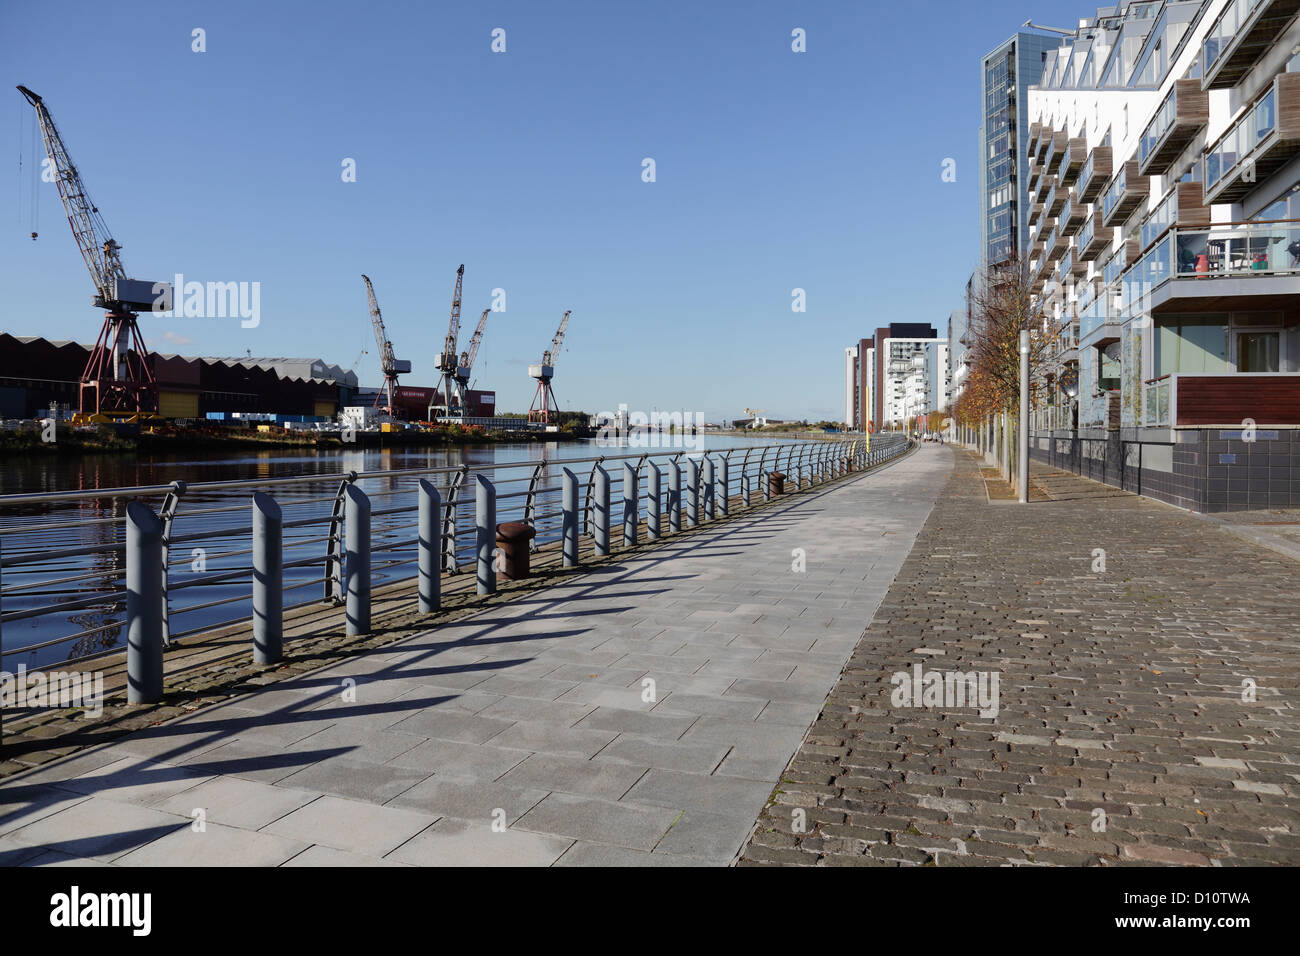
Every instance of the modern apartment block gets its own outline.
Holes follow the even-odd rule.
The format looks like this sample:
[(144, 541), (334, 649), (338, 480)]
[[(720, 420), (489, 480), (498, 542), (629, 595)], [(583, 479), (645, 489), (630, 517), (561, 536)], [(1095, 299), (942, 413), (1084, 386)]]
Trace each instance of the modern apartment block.
[(980, 144), (981, 264), (998, 263), (1024, 251), (1027, 235), (1028, 198), (1025, 177), (1027, 167), (1029, 87), (1040, 79), (1047, 54), (1058, 46), (1060, 37), (1018, 31), (981, 60), (982, 113), (979, 136)]
[(861, 339), (857, 345), (846, 349), (846, 423), (851, 419), (850, 427), (861, 430), (900, 426), (917, 415), (943, 409), (948, 375), (948, 353), (946, 340), (940, 340), (932, 326), (922, 323), (891, 323), (888, 327), (879, 329), (873, 337)]
[(1085, 20), (1051, 53), (1029, 97), (1030, 278), (1055, 336), (1053, 360), (1035, 374), (1041, 382), (1031, 453), (1100, 480), (1198, 511), (1300, 506), (1300, 19), (1300, 0), (1165, 0), (1121, 3)]

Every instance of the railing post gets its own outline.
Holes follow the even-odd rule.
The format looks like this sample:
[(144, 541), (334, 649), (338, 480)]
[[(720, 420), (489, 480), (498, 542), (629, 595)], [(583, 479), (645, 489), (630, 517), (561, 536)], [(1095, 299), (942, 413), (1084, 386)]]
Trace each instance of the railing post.
[(434, 484), (424, 479), (419, 479), (418, 490), (418, 596), (420, 613), (432, 613), (440, 610), (441, 548), (441, 496)]
[(494, 567), (494, 551), (496, 547), (496, 492), (493, 483), (482, 474), (476, 474), (476, 582), (478, 595), (487, 595), (494, 594), (496, 590), (496, 573)]
[(564, 567), (574, 567), (578, 566), (579, 540), (579, 478), (570, 470), (564, 467), (563, 472), (562, 505), (563, 514), (562, 523), (562, 555)]
[(718, 496), (718, 502), (722, 515), (726, 518), (729, 514), (729, 491), (730, 487), (729, 478), (729, 455), (724, 455), (720, 463), (720, 476), (719, 480), (720, 488)]
[(706, 454), (703, 460), (703, 484), (704, 516), (706, 521), (712, 521), (716, 519), (715, 482), (715, 467), (711, 458)]
[(272, 664), (281, 661), (283, 640), (283, 575), (282, 512), (274, 498), (262, 492), (255, 492), (252, 501), (252, 581), (253, 657), (256, 664)]
[(770, 501), (771, 495), (771, 483), (768, 473), (761, 471), (758, 477), (760, 482), (764, 502)]
[(741, 479), (741, 486), (742, 506), (747, 509), (751, 507), (751, 477), (746, 473), (742, 472)]
[(608, 472), (599, 464), (595, 467), (594, 486), (594, 523), (593, 536), (595, 553), (599, 556), (610, 555), (610, 487)]
[(129, 703), (156, 703), (162, 698), (163, 685), (162, 598), (162, 522), (149, 507), (138, 501), (127, 503), (126, 554), (127, 675)]
[(649, 462), (647, 474), (647, 532), (648, 540), (653, 542), (660, 539), (661, 531), (661, 474), (659, 468), (653, 462)]
[(176, 512), (187, 489), (187, 484), (181, 480), (175, 480), (170, 483), (170, 489), (165, 498), (159, 513), (163, 531), (162, 570), (162, 630), (164, 647), (169, 647), (172, 643), (170, 633), (169, 600), (169, 568), (170, 540)]
[(686, 514), (688, 527), (696, 527), (699, 523), (699, 464), (695, 459), (687, 458), (687, 491)]
[(669, 463), (669, 495), (668, 499), (669, 527), (671, 533), (677, 533), (681, 531), (681, 504), (682, 494), (681, 481), (682, 477), (679, 459), (674, 458)]
[(639, 470), (629, 462), (624, 462), (623, 494), (623, 513), (622, 517), (623, 535), (623, 546), (628, 549), (638, 545), (639, 506)]
[(351, 636), (369, 634), (371, 623), (371, 505), (368, 496), (354, 484), (348, 484), (346, 491), (344, 562), (344, 585), (346, 604), (346, 635)]

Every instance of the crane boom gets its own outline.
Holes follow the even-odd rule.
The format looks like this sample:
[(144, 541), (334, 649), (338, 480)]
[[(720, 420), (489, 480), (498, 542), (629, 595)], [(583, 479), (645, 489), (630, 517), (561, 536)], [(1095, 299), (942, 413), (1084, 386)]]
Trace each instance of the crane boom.
[(462, 264), (458, 269), (454, 286), (449, 325), (442, 354), (440, 358), (439, 368), (445, 372), (454, 372), (458, 355), (456, 350), (460, 324), (464, 265)]
[(96, 288), (99, 306), (111, 309), (115, 296), (115, 280), (126, 277), (119, 255), (120, 246), (112, 237), (97, 207), (91, 200), (78, 172), (69, 155), (51, 115), (42, 98), (20, 84), (17, 88), (35, 109), (47, 154), (54, 168), (56, 185), (77, 244)]
[(565, 336), (570, 315), (572, 310), (567, 310), (564, 315), (552, 341), (551, 348), (544, 356), (543, 364), (553, 367), (558, 358), (559, 353)]
[(462, 357), (461, 367), (467, 371), (472, 369), (478, 351), (480, 347), (490, 309), (485, 309), (482, 314), (471, 340), (468, 350)]
[(364, 273), (362, 277), (366, 285), (369, 309), (376, 342), (380, 352), (381, 364), (381, 369), (385, 376), (393, 374), (396, 369), (396, 363), (394, 351), (385, 329), (381, 312), (376, 299), (371, 281)]

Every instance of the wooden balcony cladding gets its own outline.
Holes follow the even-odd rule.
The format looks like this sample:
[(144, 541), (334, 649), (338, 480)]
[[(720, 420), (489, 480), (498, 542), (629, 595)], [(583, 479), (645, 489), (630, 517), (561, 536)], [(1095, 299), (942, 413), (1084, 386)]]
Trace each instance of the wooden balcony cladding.
[(1030, 242), (1029, 251), (1031, 256), (1036, 254), (1044, 248), (1046, 236), (1044, 227), (1040, 226), (1035, 232)]
[(1027, 216), (1027, 225), (1031, 227), (1042, 220), (1043, 204), (1040, 200), (1032, 199), (1031, 200)]
[(1139, 170), (1144, 175), (1164, 175), (1200, 130), (1205, 127), (1209, 119), (1209, 94), (1201, 89), (1198, 79), (1180, 79), (1175, 82), (1168, 95), (1143, 133), (1140, 144)]
[(1080, 247), (1080, 257), (1085, 261), (1092, 261), (1109, 249), (1113, 238), (1113, 230), (1105, 226), (1102, 220), (1101, 213), (1098, 211), (1093, 213), (1090, 221), (1092, 226), (1091, 233), (1079, 236), (1083, 243)]
[(1068, 135), (1063, 131), (1051, 131), (1050, 135), (1045, 135), (1046, 145), (1046, 155), (1044, 161), (1046, 168), (1052, 170), (1068, 143)]
[(1208, 226), (1211, 221), (1211, 211), (1209, 206), (1203, 203), (1203, 184), (1199, 182), (1181, 182), (1175, 185), (1177, 207), (1176, 226)]
[(1073, 186), (1087, 158), (1087, 146), (1085, 138), (1078, 137), (1068, 140), (1061, 152), (1060, 161), (1056, 171), (1060, 183), (1066, 186)]
[(1050, 261), (1057, 261), (1068, 248), (1068, 240), (1061, 232), (1059, 222), (1051, 230), (1046, 242), (1045, 258)]
[(1300, 424), (1300, 374), (1238, 374), (1201, 376), (1180, 374), (1176, 376), (1176, 394), (1174, 398), (1174, 424), (1178, 426), (1208, 426), (1217, 425), (1240, 428), (1242, 420), (1249, 418), (1261, 426)]
[(1028, 170), (1026, 182), (1027, 189), (1032, 192), (1042, 171), (1042, 166), (1030, 158), (1027, 165)]
[(1300, 0), (1258, 0), (1239, 27), (1228, 36), (1224, 36), (1220, 28), (1226, 15), (1240, 16), (1240, 10), (1250, 6), (1251, 0), (1237, 0), (1236, 4), (1229, 4), (1207, 33), (1203, 43), (1203, 62), (1207, 63), (1201, 85), (1204, 90), (1232, 88), (1243, 78), (1283, 31), (1300, 10)]
[(1038, 162), (1044, 163), (1046, 159), (1048, 148), (1052, 138), (1053, 132), (1051, 128), (1047, 126), (1042, 126), (1037, 139), (1032, 142), (1033, 154)]
[(1082, 259), (1077, 249), (1072, 244), (1069, 253), (1070, 257), (1067, 264), (1069, 273), (1078, 280), (1086, 276), (1088, 267), (1087, 260)]
[[(1206, 203), (1219, 204), (1239, 201), (1300, 152), (1300, 72), (1279, 73), (1270, 85), (1241, 118), (1206, 153)], [(1272, 128), (1262, 133), (1249, 130), (1261, 122), (1260, 107), (1272, 94)], [(1208, 165), (1212, 159), (1227, 166), (1229, 154), (1232, 158), (1231, 164), (1218, 179), (1209, 176)], [(1230, 153), (1224, 154), (1227, 142), (1232, 141)]]
[(1067, 236), (1073, 236), (1086, 220), (1086, 207), (1074, 195), (1070, 195), (1060, 213), (1063, 234)]
[(1103, 220), (1107, 226), (1121, 225), (1126, 222), (1141, 204), (1148, 198), (1150, 190), (1150, 180), (1141, 174), (1136, 160), (1131, 160), (1122, 164), (1103, 197)]
[(1057, 181), (1047, 195), (1044, 202), (1046, 216), (1051, 217), (1059, 216), (1068, 198), (1069, 190)]
[(1093, 149), (1076, 185), (1076, 192), (1081, 203), (1091, 203), (1095, 201), (1111, 178), (1113, 171), (1113, 163), (1112, 146), (1099, 146)]

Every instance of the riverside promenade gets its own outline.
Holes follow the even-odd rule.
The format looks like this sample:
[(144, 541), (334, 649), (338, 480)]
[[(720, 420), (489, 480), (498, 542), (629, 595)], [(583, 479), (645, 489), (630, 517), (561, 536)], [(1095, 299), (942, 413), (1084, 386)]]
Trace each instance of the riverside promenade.
[(84, 862), (126, 865), (728, 864), (734, 860), (902, 564), (952, 470), (950, 451), (927, 446), (899, 461), (646, 549), (397, 643), (388, 644), (6, 779), (0, 787), (0, 864)]
[[(1300, 865), (1300, 561), (1243, 538), (1217, 521), (1036, 466), (1043, 499), (1024, 506), (990, 500), (974, 455), (961, 449), (925, 450), (952, 457), (956, 468), (904, 565), (744, 850), (742, 864), (815, 865)], [(892, 675), (914, 671), (997, 673), (1000, 699), (995, 717), (949, 704), (916, 707), (893, 701)]]

